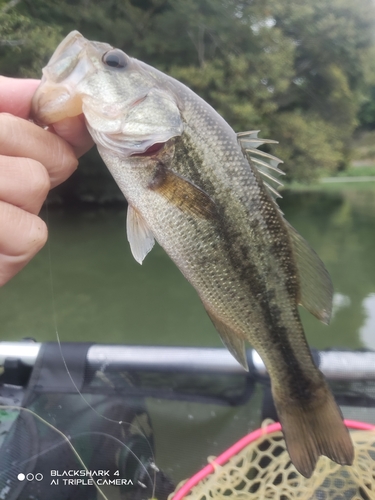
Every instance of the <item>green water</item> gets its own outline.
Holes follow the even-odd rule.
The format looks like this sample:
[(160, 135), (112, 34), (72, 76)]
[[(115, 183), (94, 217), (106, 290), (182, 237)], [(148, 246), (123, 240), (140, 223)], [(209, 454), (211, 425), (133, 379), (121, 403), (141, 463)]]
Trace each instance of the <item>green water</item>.
[[(89, 341), (107, 343), (157, 345), (222, 346), (219, 338), (205, 313), (195, 292), (160, 247), (156, 246), (141, 267), (133, 260), (127, 243), (125, 227), (126, 208), (109, 209), (71, 210), (50, 208), (48, 213), (49, 245), (16, 277), (0, 290), (0, 340), (17, 340), (30, 336), (39, 341), (56, 340), (56, 326), (62, 341)], [(315, 347), (375, 347), (375, 189), (336, 191), (326, 192), (304, 192), (286, 193), (280, 205), (287, 218), (313, 246), (325, 263), (332, 277), (335, 288), (335, 304), (333, 320), (328, 328), (303, 311), (302, 315), (309, 343)]]

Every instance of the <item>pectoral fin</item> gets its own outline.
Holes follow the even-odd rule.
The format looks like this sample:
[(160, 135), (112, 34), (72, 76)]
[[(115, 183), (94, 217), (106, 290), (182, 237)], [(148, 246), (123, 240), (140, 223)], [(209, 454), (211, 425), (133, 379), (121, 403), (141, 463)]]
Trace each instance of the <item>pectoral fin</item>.
[(331, 316), (332, 307), (333, 289), (332, 283), (329, 275), (323, 263), (315, 252), (304, 239), (290, 224), (285, 221), (288, 229), (297, 263), (300, 285), (300, 294), (299, 303), (305, 307), (310, 313), (326, 324), (328, 324)]
[(193, 183), (161, 165), (159, 165), (152, 181), (149, 185), (149, 189), (157, 192), (171, 203), (182, 211), (195, 216), (206, 219), (213, 219), (217, 217), (217, 210), (214, 202), (207, 193)]
[(129, 204), (127, 212), (127, 236), (133, 256), (138, 263), (142, 264), (143, 260), (153, 247), (155, 242), (153, 234), (142, 217), (136, 209), (135, 209)]
[(216, 329), (220, 335), (222, 341), (231, 354), (246, 371), (249, 371), (246, 354), (245, 341), (241, 338), (226, 325), (215, 315), (206, 308), (206, 311)]

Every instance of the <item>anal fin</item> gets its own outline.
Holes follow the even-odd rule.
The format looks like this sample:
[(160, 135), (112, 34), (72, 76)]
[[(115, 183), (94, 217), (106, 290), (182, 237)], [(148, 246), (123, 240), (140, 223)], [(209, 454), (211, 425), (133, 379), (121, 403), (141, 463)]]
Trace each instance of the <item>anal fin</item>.
[(241, 338), (226, 325), (216, 316), (206, 308), (206, 311), (211, 320), (219, 334), (223, 343), (228, 350), (232, 355), (245, 370), (249, 372), (249, 369), (246, 354), (245, 341)]

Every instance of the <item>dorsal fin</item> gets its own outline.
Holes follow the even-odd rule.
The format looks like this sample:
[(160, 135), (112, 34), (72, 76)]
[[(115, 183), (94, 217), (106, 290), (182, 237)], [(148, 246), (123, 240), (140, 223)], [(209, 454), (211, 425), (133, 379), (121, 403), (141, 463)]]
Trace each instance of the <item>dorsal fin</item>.
[[(300, 292), (299, 303), (304, 306), (307, 310), (327, 325), (331, 317), (333, 289), (331, 279), (323, 263), (315, 252), (298, 232), (284, 219), (291, 241), (297, 264), (300, 286)], [(237, 134), (238, 141), (245, 155), (249, 161), (258, 171), (262, 177), (263, 183), (271, 195), (277, 207), (276, 199), (281, 197), (277, 190), (282, 184), (275, 175), (283, 175), (284, 173), (278, 168), (278, 164), (283, 162), (276, 157), (262, 151), (256, 149), (261, 145), (267, 143), (275, 143), (275, 141), (258, 138), (258, 131), (250, 131)]]
[(278, 165), (283, 162), (278, 158), (262, 151), (257, 150), (258, 147), (264, 144), (274, 144), (278, 142), (276, 141), (258, 138), (258, 134), (259, 130), (255, 131), (243, 132), (237, 134), (238, 141), (244, 153), (248, 160), (257, 170), (261, 176), (265, 186), (272, 197), (275, 200), (282, 197), (278, 190), (279, 187), (283, 185), (277, 177), (281, 175), (285, 175), (283, 171), (278, 168)]
[(299, 303), (305, 307), (308, 311), (324, 323), (328, 325), (331, 315), (332, 308), (333, 288), (329, 274), (320, 258), (301, 235), (285, 220), (285, 224), (291, 240), (294, 255), (296, 259), (300, 285), (300, 292)]

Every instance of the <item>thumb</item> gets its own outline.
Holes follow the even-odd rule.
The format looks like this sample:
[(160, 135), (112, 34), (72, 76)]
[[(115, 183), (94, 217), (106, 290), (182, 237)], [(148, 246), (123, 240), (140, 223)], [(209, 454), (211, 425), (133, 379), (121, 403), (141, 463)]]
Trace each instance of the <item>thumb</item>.
[(72, 146), (78, 158), (86, 152), (94, 145), (94, 143), (89, 133), (85, 124), (84, 115), (78, 115), (80, 116), (66, 118), (48, 127)]

